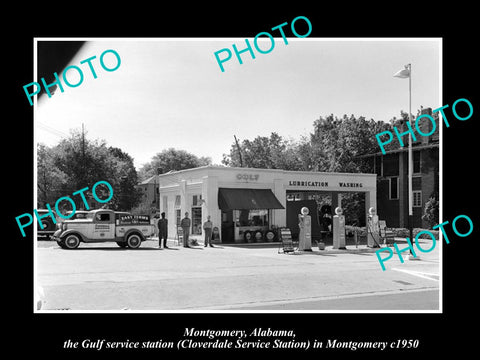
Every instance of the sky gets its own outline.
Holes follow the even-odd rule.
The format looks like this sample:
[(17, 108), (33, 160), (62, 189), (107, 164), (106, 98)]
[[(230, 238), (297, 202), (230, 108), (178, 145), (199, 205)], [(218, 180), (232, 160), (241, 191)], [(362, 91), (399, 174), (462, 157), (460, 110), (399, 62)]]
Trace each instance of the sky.
[[(275, 39), (275, 45), (271, 53), (261, 54), (253, 46), (253, 39), (249, 39), (255, 54), (254, 60), (248, 52), (241, 54), (243, 64), (239, 63), (234, 54), (231, 59), (223, 64), (225, 72), (221, 71), (213, 53), (227, 47), (233, 54), (232, 43), (240, 50), (245, 48), (245, 38), (197, 39), (174, 38), (142, 39), (96, 39), (85, 44), (69, 63), (82, 69), (85, 80), (76, 88), (64, 86), (64, 93), (57, 90), (52, 97), (42, 96), (34, 107), (35, 141), (52, 147), (73, 130), (80, 130), (83, 124), (89, 139), (104, 139), (108, 145), (120, 148), (132, 156), (137, 170), (159, 152), (170, 147), (185, 150), (199, 156), (211, 157), (213, 164), (221, 164), (222, 154), (228, 154), (235, 134), (240, 141), (276, 132), (286, 138), (296, 140), (312, 132), (315, 119), (333, 114), (341, 118), (345, 114), (386, 121), (399, 116), (401, 110), (408, 111), (408, 79), (394, 78), (394, 74), (408, 63), (412, 63), (412, 113), (415, 115), (420, 106), (436, 108), (441, 106), (441, 39), (394, 39), (288, 38), (288, 46), (281, 37)], [(102, 69), (99, 62), (100, 55), (107, 49), (114, 49), (122, 60), (117, 70), (109, 72)], [(79, 62), (94, 55), (98, 57), (92, 63), (98, 75), (94, 80), (87, 64)], [(108, 52), (104, 58), (107, 67), (114, 67), (117, 59)], [(66, 78), (72, 83), (78, 83), (77, 72), (70, 70)], [(270, 48), (270, 39), (258, 41), (261, 49)], [(58, 69), (59, 77), (64, 69)]]

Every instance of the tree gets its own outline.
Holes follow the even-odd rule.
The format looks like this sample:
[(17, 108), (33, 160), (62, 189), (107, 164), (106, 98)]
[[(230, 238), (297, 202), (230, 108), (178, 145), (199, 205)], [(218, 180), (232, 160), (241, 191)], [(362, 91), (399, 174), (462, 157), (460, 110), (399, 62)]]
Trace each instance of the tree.
[(54, 154), (55, 162), (55, 166), (67, 175), (66, 189), (61, 189), (65, 192), (73, 192), (86, 186), (89, 186), (100, 180), (104, 180), (108, 181), (111, 176), (111, 159), (108, 159), (111, 155), (108, 150), (106, 143), (102, 140), (91, 140), (87, 139), (84, 133), (75, 130), (71, 132), (71, 138), (62, 139), (59, 144), (52, 149)]
[[(392, 124), (381, 121), (367, 120), (362, 116), (357, 118), (353, 115), (339, 118), (332, 114), (325, 117), (321, 117), (313, 122), (313, 132), (306, 136), (301, 137), (299, 141), (286, 140), (273, 131), (269, 137), (258, 136), (252, 140), (244, 139), (240, 145), (244, 166), (255, 168), (277, 169), (307, 171), (340, 172), (372, 172), (371, 158), (363, 158), (362, 155), (372, 154), (380, 151), (375, 135), (384, 131), (392, 131)], [(232, 143), (229, 154), (223, 154), (222, 163), (228, 166), (237, 167), (241, 166), (237, 145)], [(396, 144), (390, 144), (385, 147), (387, 150), (393, 148)]]
[[(70, 196), (76, 203), (76, 208), (81, 209), (85, 207), (81, 196), (72, 196), (73, 192), (88, 187), (86, 198), (92, 198), (91, 190), (93, 185), (99, 181), (106, 181), (114, 188), (113, 198), (108, 202), (108, 207), (114, 210), (128, 210), (139, 202), (140, 196), (135, 188), (138, 181), (137, 173), (133, 164), (133, 159), (120, 149), (107, 146), (106, 142), (102, 140), (90, 140), (86, 138), (85, 133), (72, 130), (70, 138), (62, 139), (57, 146), (50, 148), (39, 144), (37, 157), (38, 189), (39, 189), (38, 206), (43, 207), (45, 202), (53, 206), (58, 198), (64, 196)], [(102, 186), (97, 186), (96, 191), (98, 197), (102, 198)], [(62, 205), (70, 206), (65, 200)], [(67, 209), (59, 209), (63, 211)]]
[(140, 203), (141, 195), (140, 191), (136, 186), (138, 183), (138, 176), (131, 156), (118, 148), (110, 147), (108, 150), (113, 157), (112, 162), (112, 167), (111, 171), (116, 174), (116, 178), (112, 180), (118, 190), (118, 191), (114, 193), (113, 198), (111, 202), (116, 209), (123, 210), (129, 210)]
[(211, 158), (207, 157), (198, 157), (186, 151), (172, 148), (168, 148), (153, 156), (151, 161), (142, 166), (139, 171), (139, 178), (141, 182), (157, 174), (157, 170), (165, 173), (172, 170), (175, 171), (193, 168), (202, 166), (211, 165)]
[(43, 144), (39, 143), (37, 147), (37, 199), (38, 207), (44, 208), (46, 203), (50, 204), (55, 202), (59, 197), (63, 196), (59, 191), (59, 189), (63, 188), (66, 174), (56, 167), (54, 161), (55, 161), (52, 150)]
[(432, 227), (438, 224), (439, 220), (439, 208), (438, 193), (435, 193), (430, 196), (429, 200), (425, 203), (424, 213), (421, 218), (425, 221)]
[[(252, 140), (244, 139), (240, 146), (244, 166), (252, 168), (278, 169), (291, 170), (299, 170), (303, 169), (303, 163), (299, 157), (298, 144), (292, 140), (286, 140), (274, 131), (269, 137), (263, 136), (258, 136)], [(236, 167), (241, 167), (240, 158), (236, 144), (232, 143), (229, 154), (223, 154), (223, 158), (222, 163), (227, 166)]]
[(391, 130), (391, 125), (381, 121), (367, 120), (363, 117), (356, 118), (353, 114), (349, 118), (346, 114), (341, 118), (334, 117), (332, 114), (324, 118), (322, 116), (313, 123), (314, 130), (310, 135), (311, 152), (314, 159), (313, 167), (318, 171), (335, 172), (370, 172), (371, 165), (359, 156), (378, 152), (378, 144), (375, 135), (386, 130)]

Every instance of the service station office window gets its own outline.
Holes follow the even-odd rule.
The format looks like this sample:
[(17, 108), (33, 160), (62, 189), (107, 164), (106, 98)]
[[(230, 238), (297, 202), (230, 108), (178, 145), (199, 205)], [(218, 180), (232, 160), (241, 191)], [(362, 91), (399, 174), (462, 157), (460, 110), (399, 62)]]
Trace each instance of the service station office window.
[(255, 209), (253, 210), (236, 210), (237, 226), (243, 227), (248, 226), (268, 227), (269, 223), (269, 211), (266, 209)]

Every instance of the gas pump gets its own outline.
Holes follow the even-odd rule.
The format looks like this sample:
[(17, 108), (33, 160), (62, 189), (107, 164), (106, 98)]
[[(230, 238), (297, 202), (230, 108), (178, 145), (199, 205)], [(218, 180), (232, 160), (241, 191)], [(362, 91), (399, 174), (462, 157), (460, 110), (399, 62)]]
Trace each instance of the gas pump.
[(346, 249), (345, 230), (345, 217), (343, 214), (343, 209), (338, 206), (335, 210), (336, 215), (333, 216), (333, 249)]
[(299, 251), (312, 251), (311, 246), (311, 238), (312, 240), (311, 231), (311, 216), (307, 214), (309, 214), (309, 209), (306, 207), (302, 207), (301, 212), (298, 216), (299, 226), (300, 230), (299, 235)]
[(378, 216), (376, 213), (376, 209), (372, 207), (369, 210), (368, 221), (367, 242), (367, 246), (370, 247), (380, 247), (379, 243), (380, 235)]

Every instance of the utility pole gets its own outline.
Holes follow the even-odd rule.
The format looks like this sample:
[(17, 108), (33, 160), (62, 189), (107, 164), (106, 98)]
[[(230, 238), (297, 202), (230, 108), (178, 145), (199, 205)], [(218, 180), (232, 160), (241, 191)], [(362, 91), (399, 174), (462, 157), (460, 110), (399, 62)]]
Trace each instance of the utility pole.
[[(82, 123), (82, 145), (81, 143), (82, 149), (82, 177), (81, 177), (83, 184), (87, 183), (86, 178), (87, 171), (86, 168), (85, 148), (85, 136), (84, 123)], [(84, 185), (80, 184), (82, 187), (86, 185)]]
[(242, 157), (241, 148), (240, 148), (238, 140), (234, 134), (234, 138), (236, 143), (237, 150), (239, 155), (240, 165), (240, 167), (243, 167), (243, 161)]
[(84, 127), (84, 123), (82, 123), (82, 159), (83, 171), (85, 175), (86, 170), (85, 155), (85, 136)]

